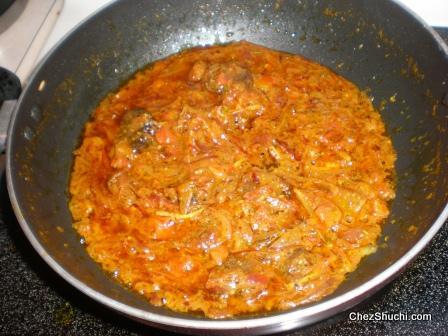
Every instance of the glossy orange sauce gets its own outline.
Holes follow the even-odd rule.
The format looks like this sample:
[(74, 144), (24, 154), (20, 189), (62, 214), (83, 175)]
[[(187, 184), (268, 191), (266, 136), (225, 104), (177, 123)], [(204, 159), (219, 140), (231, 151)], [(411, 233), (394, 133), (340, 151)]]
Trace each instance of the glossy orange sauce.
[(395, 154), (380, 116), (367, 97), (353, 84), (324, 67), (299, 56), (279, 52), (245, 42), (191, 49), (157, 62), (139, 72), (125, 85), (102, 101), (87, 124), (81, 145), (76, 151), (70, 186), (71, 198), (70, 205), (75, 228), (86, 240), (88, 253), (107, 271), (113, 273), (119, 281), (142, 294), (154, 305), (163, 305), (179, 312), (199, 312), (210, 318), (221, 318), (243, 314), (287, 309), (318, 300), (334, 291), (349, 272), (354, 271), (363, 257), (374, 252), (383, 221), (389, 215), (388, 202), (395, 197), (391, 178), (394, 168)]

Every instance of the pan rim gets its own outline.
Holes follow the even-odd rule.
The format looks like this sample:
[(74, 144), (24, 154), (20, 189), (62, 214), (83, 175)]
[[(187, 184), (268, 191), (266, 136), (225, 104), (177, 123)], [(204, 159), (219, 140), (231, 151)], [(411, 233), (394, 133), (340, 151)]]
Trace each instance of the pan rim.
[[(49, 254), (31, 229), (21, 209), (14, 185), (14, 178), (11, 165), (12, 157), (11, 146), (7, 145), (6, 158), (6, 173), (7, 187), (14, 213), (25, 235), (33, 247), (49, 266), (60, 276), (78, 290), (98, 302), (116, 311), (138, 320), (159, 325), (184, 329), (192, 328), (198, 331), (221, 331), (244, 330), (271, 327), (278, 331), (284, 331), (303, 326), (319, 321), (343, 310), (350, 308), (378, 290), (399, 274), (424, 248), (440, 229), (448, 217), (448, 202), (427, 231), (406, 253), (383, 271), (361, 285), (339, 296), (323, 302), (318, 302), (306, 308), (297, 307), (290, 311), (280, 312), (273, 316), (254, 317), (231, 320), (212, 320), (204, 319), (198, 320), (180, 317), (173, 317), (151, 312), (131, 306), (109, 297), (97, 291), (84, 283), (70, 273)], [(33, 71), (27, 83), (34, 82), (41, 68), (59, 47), (65, 43), (68, 37), (77, 31), (87, 22), (95, 19), (104, 9), (117, 4), (120, 0), (116, 0), (102, 7), (86, 19), (81, 22), (62, 38), (47, 54)], [(436, 31), (411, 10), (397, 0), (391, 0), (418, 21), (422, 26), (433, 37), (448, 59), (448, 47)], [(8, 131), (8, 139), (12, 139), (16, 119), (20, 109), (21, 103), (25, 96), (31, 89), (29, 84), (19, 99), (14, 110)], [(261, 329), (256, 333), (264, 333)]]

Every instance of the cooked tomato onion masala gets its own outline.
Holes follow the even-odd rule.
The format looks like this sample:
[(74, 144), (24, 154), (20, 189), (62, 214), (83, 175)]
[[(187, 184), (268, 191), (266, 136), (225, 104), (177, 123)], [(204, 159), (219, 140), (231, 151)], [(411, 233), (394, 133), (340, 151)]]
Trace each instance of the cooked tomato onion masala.
[(369, 98), (352, 83), (322, 66), (299, 56), (275, 51), (245, 42), (190, 49), (156, 62), (139, 72), (120, 89), (103, 100), (86, 126), (80, 147), (76, 151), (70, 186), (71, 198), (70, 205), (75, 228), (85, 239), (89, 255), (123, 283), (146, 297), (153, 305), (164, 306), (179, 312), (199, 312), (210, 318), (222, 318), (244, 314), (287, 309), (318, 300), (334, 291), (347, 275), (355, 269), (363, 257), (374, 252), (382, 223), (389, 213), (387, 202), (394, 198), (393, 172), (396, 157), (379, 113), (375, 111)]

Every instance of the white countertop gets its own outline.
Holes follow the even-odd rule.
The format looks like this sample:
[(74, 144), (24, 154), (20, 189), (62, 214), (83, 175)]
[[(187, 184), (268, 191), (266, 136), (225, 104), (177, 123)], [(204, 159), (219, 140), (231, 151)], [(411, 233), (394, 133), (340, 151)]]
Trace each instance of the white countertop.
[[(41, 57), (60, 39), (75, 26), (94, 12), (103, 6), (113, 1), (114, 0), (65, 0), (64, 6), (59, 18), (56, 23), (40, 55)], [(433, 26), (444, 26), (448, 27), (448, 0), (396, 0), (401, 2), (418, 14), (428, 23)], [(376, 0), (371, 0), (373, 6)]]

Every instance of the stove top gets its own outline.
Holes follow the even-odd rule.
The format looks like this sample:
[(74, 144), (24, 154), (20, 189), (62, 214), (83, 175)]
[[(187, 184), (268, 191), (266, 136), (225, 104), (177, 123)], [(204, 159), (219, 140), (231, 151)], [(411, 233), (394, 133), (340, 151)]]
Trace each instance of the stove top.
[[(0, 335), (157, 335), (168, 335), (169, 333), (142, 325), (111, 311), (82, 294), (59, 277), (39, 256), (28, 242), (15, 218), (10, 205), (3, 175), (4, 157), (0, 156), (0, 298)], [(440, 231), (427, 247), (402, 275), (369, 299), (350, 310), (312, 326), (284, 334), (285, 335), (402, 335), (448, 335), (448, 226), (446, 222)], [(26, 77), (36, 60), (44, 54), (69, 30), (92, 11), (111, 0), (66, 0), (64, 10), (60, 12), (64, 0), (16, 0), (6, 13), (10, 13), (15, 8), (16, 18), (22, 16), (25, 10), (34, 9), (28, 18), (40, 15), (40, 24), (33, 23), (34, 27), (41, 31), (41, 37), (34, 46), (31, 64), (19, 70), (22, 78)], [(413, 314), (418, 313), (431, 314), (431, 321), (356, 321), (349, 318), (358, 312), (362, 314), (391, 313)], [(26, 50), (22, 56), (11, 57), (10, 69), (17, 72), (27, 55)], [(0, 22), (0, 55), (9, 47), (2, 42), (1, 38), (7, 27), (2, 15)], [(437, 29), (448, 44), (448, 28)], [(27, 32), (23, 36), (34, 37), (28, 43), (28, 49), (39, 34)], [(446, 0), (426, 0), (426, 4), (437, 2), (448, 7)], [(413, 0), (403, 0), (412, 5), (417, 6)], [(0, 56), (0, 65), (6, 65)], [(440, 16), (448, 21), (448, 15)], [(40, 8), (34, 7), (36, 3), (40, 4)], [(50, 32), (52, 24), (55, 28)], [(61, 20), (56, 20), (60, 14)]]
[[(36, 1), (24, 0), (6, 1), (2, 0), (1, 3), (4, 11), (1, 15), (0, 20), (0, 66), (1, 66), (15, 73), (20, 79), (22, 83), (26, 82), (27, 77), (35, 65), (42, 48), (47, 41), (47, 38), (63, 6), (63, 0), (42, 0)], [(6, 7), (4, 3), (11, 5)]]

